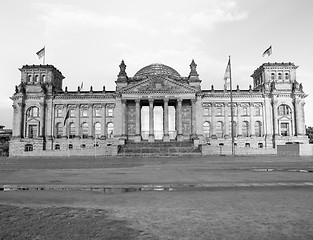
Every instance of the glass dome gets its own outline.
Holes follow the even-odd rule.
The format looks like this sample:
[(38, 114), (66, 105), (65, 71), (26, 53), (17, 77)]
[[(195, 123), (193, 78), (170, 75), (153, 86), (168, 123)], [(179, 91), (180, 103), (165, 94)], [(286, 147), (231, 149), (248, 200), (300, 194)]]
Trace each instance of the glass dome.
[(134, 76), (134, 78), (144, 78), (148, 76), (163, 75), (171, 76), (180, 78), (180, 74), (177, 71), (170, 67), (163, 64), (156, 63), (147, 66), (139, 70)]

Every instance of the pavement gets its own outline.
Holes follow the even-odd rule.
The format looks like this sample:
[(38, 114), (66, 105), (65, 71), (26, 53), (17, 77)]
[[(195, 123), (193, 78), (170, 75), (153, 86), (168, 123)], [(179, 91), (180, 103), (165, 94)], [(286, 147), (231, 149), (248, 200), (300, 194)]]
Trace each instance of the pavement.
[(106, 193), (121, 193), (145, 191), (207, 191), (221, 189), (237, 188), (288, 187), (300, 187), (313, 188), (313, 157), (246, 156), (248, 157), (212, 156), (210, 157), (195, 157), (131, 158), (112, 157), (108, 158), (93, 157), (59, 158), (0, 158), (0, 191), (64, 191), (68, 190), (75, 191), (98, 191)]

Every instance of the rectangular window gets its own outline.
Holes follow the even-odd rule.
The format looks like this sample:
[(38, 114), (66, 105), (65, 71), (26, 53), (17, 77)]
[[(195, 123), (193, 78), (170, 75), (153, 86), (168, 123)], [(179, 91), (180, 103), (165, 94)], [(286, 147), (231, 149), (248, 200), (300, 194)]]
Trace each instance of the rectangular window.
[(29, 125), (29, 128), (28, 137), (31, 138), (37, 137), (38, 135), (37, 125)]
[(75, 117), (75, 110), (73, 109), (69, 109), (69, 116), (71, 117)]
[(255, 106), (255, 116), (260, 116), (261, 114), (261, 107), (259, 106)]
[(55, 110), (55, 117), (62, 117), (62, 112), (63, 110), (58, 108), (56, 109)]
[(96, 108), (95, 110), (94, 108), (94, 116), (97, 117), (101, 117), (101, 114), (100, 109)]
[(82, 109), (81, 110), (81, 116), (83, 117), (87, 117), (88, 115), (88, 109), (84, 108)]
[(281, 123), (281, 136), (289, 136), (289, 124), (287, 123)]
[(209, 108), (205, 107), (207, 108), (204, 108), (204, 116), (209, 116)]
[(113, 117), (113, 108), (108, 108), (107, 111), (107, 116), (109, 117)]
[(250, 115), (248, 114), (249, 112), (248, 111), (248, 107), (247, 106), (243, 106), (242, 109), (242, 116), (246, 116)]
[(222, 108), (221, 107), (217, 107), (219, 108), (216, 108), (216, 115), (218, 116), (222, 116), (223, 114)]

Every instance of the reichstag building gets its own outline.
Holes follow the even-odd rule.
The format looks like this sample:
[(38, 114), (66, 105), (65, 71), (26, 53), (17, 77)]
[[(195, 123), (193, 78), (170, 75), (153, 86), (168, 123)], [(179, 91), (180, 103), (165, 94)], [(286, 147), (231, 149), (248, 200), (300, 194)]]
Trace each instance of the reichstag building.
[[(13, 134), (10, 144), (10, 156), (53, 156), (89, 154), (110, 155), (117, 155), (121, 149), (129, 144), (170, 143), (190, 143), (194, 148), (198, 148), (201, 154), (201, 146), (231, 146), (231, 123), (230, 90), (226, 89), (215, 89), (213, 85), (208, 89), (202, 89), (196, 63), (192, 59), (189, 76), (183, 77), (174, 68), (161, 64), (153, 64), (143, 67), (131, 77), (127, 75), (124, 60), (119, 66), (120, 70), (116, 78), (116, 91), (107, 91), (104, 86), (99, 90), (95, 90), (91, 87), (87, 90), (78, 89), (72, 92), (63, 86), (64, 75), (52, 65), (24, 65), (21, 69), (21, 83), (15, 88), (15, 92), (12, 97), (14, 113), (13, 128)], [(252, 81), (250, 86), (245, 89), (241, 89), (237, 86), (233, 87), (233, 116), (235, 145), (237, 148), (274, 149), (278, 144), (295, 143), (308, 143), (308, 139), (305, 133), (304, 100), (307, 95), (303, 92), (302, 84), (298, 83), (296, 76), (297, 65), (291, 63), (264, 63), (251, 74)]]

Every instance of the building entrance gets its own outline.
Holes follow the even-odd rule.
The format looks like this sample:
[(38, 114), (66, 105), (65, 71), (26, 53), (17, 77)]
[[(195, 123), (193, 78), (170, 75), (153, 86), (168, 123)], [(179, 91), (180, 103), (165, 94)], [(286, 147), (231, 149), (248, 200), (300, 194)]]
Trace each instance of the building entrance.
[[(165, 131), (165, 119), (164, 108), (165, 107), (156, 105), (157, 106), (153, 106), (153, 118), (152, 131), (155, 140), (163, 140)], [(149, 106), (144, 106), (144, 104), (141, 108), (141, 136), (143, 140), (147, 140), (149, 139), (150, 127), (150, 119)], [(171, 139), (175, 139), (177, 134), (176, 133), (176, 125), (175, 106), (168, 106), (168, 112), (167, 116), (168, 120), (168, 130), (169, 138)]]

